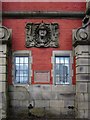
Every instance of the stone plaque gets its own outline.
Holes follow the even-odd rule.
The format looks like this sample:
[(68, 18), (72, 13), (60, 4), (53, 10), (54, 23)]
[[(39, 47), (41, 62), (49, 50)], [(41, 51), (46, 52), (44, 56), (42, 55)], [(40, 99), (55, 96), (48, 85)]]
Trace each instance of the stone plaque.
[(48, 83), (50, 80), (50, 72), (48, 71), (35, 71), (34, 74), (34, 82), (37, 83)]
[(40, 23), (27, 23), (26, 26), (26, 47), (58, 47), (59, 45), (58, 41), (59, 37), (59, 25), (56, 23), (46, 23), (42, 22)]

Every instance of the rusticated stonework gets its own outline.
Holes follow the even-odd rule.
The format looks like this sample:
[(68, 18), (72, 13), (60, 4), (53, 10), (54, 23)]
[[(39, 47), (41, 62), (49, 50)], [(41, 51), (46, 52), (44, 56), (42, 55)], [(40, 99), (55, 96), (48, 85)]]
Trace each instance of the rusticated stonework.
[(59, 32), (58, 31), (59, 27), (57, 23), (47, 23), (41, 22), (43, 23), (27, 23), (26, 26), (26, 47), (57, 47), (60, 45), (58, 44)]

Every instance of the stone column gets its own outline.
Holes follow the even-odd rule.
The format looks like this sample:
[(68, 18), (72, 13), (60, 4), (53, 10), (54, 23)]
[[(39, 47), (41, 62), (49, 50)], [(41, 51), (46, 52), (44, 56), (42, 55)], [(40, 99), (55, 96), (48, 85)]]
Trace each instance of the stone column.
[(73, 39), (73, 44), (75, 53), (76, 61), (76, 95), (75, 104), (76, 118), (82, 118), (86, 119), (84, 118), (90, 119), (90, 98), (89, 100), (90, 92), (90, 27), (89, 29), (90, 25), (90, 20), (88, 16), (86, 16), (83, 21), (83, 23), (82, 27), (77, 29), (78, 30), (74, 30), (73, 35), (74, 36)]
[(7, 50), (9, 43), (8, 45), (10, 36), (10, 30), (5, 27), (0, 26), (0, 120), (3, 118), (6, 118), (7, 114), (7, 51), (8, 49)]

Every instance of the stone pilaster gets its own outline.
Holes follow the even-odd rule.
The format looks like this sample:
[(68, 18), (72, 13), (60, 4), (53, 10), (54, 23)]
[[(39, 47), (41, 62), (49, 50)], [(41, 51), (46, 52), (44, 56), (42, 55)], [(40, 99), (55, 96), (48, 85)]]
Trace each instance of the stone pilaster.
[(3, 118), (6, 118), (7, 116), (7, 52), (8, 48), (7, 50), (8, 43), (10, 36), (10, 30), (5, 27), (0, 26), (0, 120)]
[(89, 72), (90, 66), (90, 50), (89, 52), (90, 48), (90, 31), (89, 24), (90, 26), (90, 21), (88, 16), (86, 16), (83, 21), (83, 23), (82, 27), (76, 30), (74, 30), (73, 44), (75, 53), (76, 61), (76, 95), (75, 104), (76, 118), (82, 118), (86, 119), (84, 118), (90, 119), (90, 114), (89, 116), (90, 110), (89, 106), (90, 104), (90, 99), (89, 101), (90, 92), (89, 88), (90, 86), (90, 70)]

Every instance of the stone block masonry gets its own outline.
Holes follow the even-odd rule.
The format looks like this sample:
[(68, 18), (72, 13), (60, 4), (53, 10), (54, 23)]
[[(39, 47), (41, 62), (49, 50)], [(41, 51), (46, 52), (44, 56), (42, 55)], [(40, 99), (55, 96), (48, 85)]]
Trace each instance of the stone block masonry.
[(13, 111), (12, 109), (13, 112), (15, 108), (22, 109), (20, 108), (28, 109), (29, 104), (32, 104), (34, 108), (39, 108), (39, 109), (41, 108), (47, 110), (49, 112), (54, 113), (59, 115), (61, 114), (65, 114), (67, 115), (71, 113), (74, 115), (75, 113), (74, 114), (74, 109), (70, 109), (67, 107), (72, 106), (74, 107), (75, 91), (75, 86), (73, 85), (66, 85), (62, 86), (58, 85), (54, 86), (56, 85), (36, 85), (24, 86), (20, 86), (10, 85), (9, 88), (9, 96), (10, 96), (9, 98), (11, 102), (10, 103), (10, 107), (9, 105), (10, 110), (12, 107)]
[[(7, 104), (6, 106), (7, 103), (6, 98), (6, 83), (7, 85), (6, 80), (6, 53), (5, 55), (6, 51), (6, 45), (0, 45), (0, 51), (1, 49), (0, 54), (0, 119), (5, 118), (6, 118), (6, 112), (7, 106), (6, 108)], [(4, 50), (4, 48), (5, 48), (5, 49)]]

